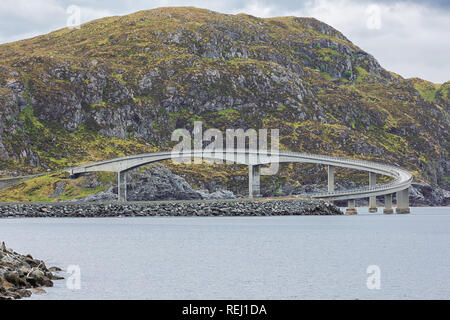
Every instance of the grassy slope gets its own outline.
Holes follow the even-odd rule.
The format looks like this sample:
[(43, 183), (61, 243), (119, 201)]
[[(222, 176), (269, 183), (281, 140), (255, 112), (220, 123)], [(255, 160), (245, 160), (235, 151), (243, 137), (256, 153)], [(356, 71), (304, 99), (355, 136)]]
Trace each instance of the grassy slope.
[[(74, 180), (68, 179), (68, 175), (64, 173), (56, 173), (27, 180), (0, 192), (0, 202), (55, 202), (82, 198), (91, 194), (95, 194), (105, 190), (114, 183), (114, 175), (111, 173), (99, 173)], [(60, 194), (55, 194), (55, 189), (57, 189), (57, 184), (64, 184), (64, 192)], [(96, 179), (99, 183), (95, 185), (91, 185), (92, 179)]]

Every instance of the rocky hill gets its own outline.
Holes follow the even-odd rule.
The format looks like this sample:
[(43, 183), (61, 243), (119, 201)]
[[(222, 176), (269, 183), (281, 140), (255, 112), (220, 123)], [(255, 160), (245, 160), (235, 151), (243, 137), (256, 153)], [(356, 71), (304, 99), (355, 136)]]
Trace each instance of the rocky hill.
[[(415, 174), (416, 181), (450, 190), (449, 132), (450, 82), (438, 85), (419, 79), (405, 79), (382, 68), (374, 57), (360, 49), (334, 28), (312, 18), (283, 17), (263, 19), (243, 14), (227, 15), (201, 9), (176, 7), (156, 9), (119, 17), (104, 18), (85, 24), (78, 30), (63, 29), (31, 39), (0, 45), (0, 170), (6, 175), (16, 172), (27, 173), (58, 169), (96, 160), (171, 148), (171, 132), (178, 127), (192, 130), (194, 120), (204, 121), (204, 127), (224, 130), (228, 128), (280, 128), (281, 148), (286, 150), (337, 155), (386, 162), (403, 166)], [(185, 177), (191, 183), (205, 189), (215, 180), (218, 184), (238, 194), (247, 173), (238, 166), (210, 167), (191, 166), (187, 167), (173, 166), (172, 171)], [(305, 165), (283, 166), (279, 176), (264, 179), (268, 194), (277, 194), (301, 184), (319, 183), (326, 178), (323, 168)], [(367, 183), (365, 175), (353, 174), (356, 183)], [(85, 195), (72, 190), (70, 194), (62, 192), (65, 199)], [(58, 181), (50, 177), (45, 181), (53, 181), (48, 192), (53, 193)], [(351, 171), (339, 170), (337, 178)]]

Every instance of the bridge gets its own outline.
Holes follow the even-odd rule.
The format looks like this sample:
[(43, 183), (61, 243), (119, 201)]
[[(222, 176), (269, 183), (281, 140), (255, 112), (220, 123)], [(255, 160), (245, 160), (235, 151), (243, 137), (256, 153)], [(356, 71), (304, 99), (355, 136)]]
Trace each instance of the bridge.
[[(118, 201), (127, 202), (127, 172), (144, 165), (167, 160), (185, 161), (192, 159), (200, 159), (212, 161), (220, 160), (249, 166), (249, 199), (260, 197), (260, 180), (261, 170), (264, 166), (276, 163), (308, 163), (325, 165), (328, 169), (328, 191), (300, 196), (316, 199), (322, 199), (330, 201), (339, 200), (348, 200), (347, 214), (357, 214), (355, 199), (369, 198), (369, 212), (377, 212), (376, 196), (384, 196), (385, 203), (384, 214), (393, 214), (393, 194), (396, 194), (397, 204), (396, 213), (401, 214), (410, 213), (409, 202), (409, 191), (413, 178), (410, 173), (398, 167), (372, 162), (321, 155), (280, 151), (276, 152), (264, 150), (225, 149), (210, 152), (202, 151), (193, 151), (177, 153), (169, 151), (165, 152), (149, 153), (108, 160), (67, 169), (72, 178), (84, 173), (105, 171), (118, 173)], [(369, 178), (369, 186), (361, 188), (339, 191), (335, 190), (335, 167), (348, 168), (368, 172)], [(381, 184), (376, 183), (377, 175), (387, 176), (393, 178), (392, 182)]]

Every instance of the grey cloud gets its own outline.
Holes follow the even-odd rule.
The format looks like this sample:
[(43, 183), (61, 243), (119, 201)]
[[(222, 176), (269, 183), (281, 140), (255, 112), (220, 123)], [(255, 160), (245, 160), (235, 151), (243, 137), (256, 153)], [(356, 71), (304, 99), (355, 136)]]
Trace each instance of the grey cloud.
[[(66, 8), (71, 5), (79, 5), (82, 9), (82, 22), (109, 15), (120, 15), (163, 6), (193, 6), (228, 13), (246, 12), (258, 16), (279, 16), (284, 15), (313, 16), (331, 25), (342, 32), (357, 45), (375, 56), (383, 66), (406, 77), (417, 76), (435, 82), (449, 81), (450, 67), (446, 53), (450, 52), (450, 43), (448, 34), (450, 18), (450, 1), (442, 0), (421, 1), (417, 0), (399, 1), (377, 0), (306, 0), (302, 1), (282, 0), (253, 0), (247, 1), (231, 0), (225, 1), (195, 0), (58, 0), (0, 0), (0, 43), (10, 42), (52, 31), (66, 26), (67, 17)], [(411, 12), (415, 14), (408, 20), (403, 17), (406, 13), (399, 11), (395, 15), (385, 14), (382, 18), (383, 26), (382, 30), (368, 30), (363, 19), (364, 11), (360, 8), (371, 4), (386, 6), (400, 4), (405, 8), (420, 8)], [(328, 2), (335, 5), (327, 14), (320, 11), (320, 6), (328, 6)], [(343, 3), (346, 7), (340, 8), (336, 3)], [(358, 11), (353, 7), (359, 7)]]

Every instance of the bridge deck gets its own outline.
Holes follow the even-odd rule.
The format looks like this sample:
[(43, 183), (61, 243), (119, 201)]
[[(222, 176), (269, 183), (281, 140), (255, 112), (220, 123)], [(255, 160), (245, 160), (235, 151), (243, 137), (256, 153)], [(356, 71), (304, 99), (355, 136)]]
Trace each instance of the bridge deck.
[(412, 182), (413, 176), (408, 172), (398, 167), (367, 161), (334, 157), (330, 156), (280, 151), (279, 152), (248, 150), (222, 150), (213, 152), (193, 151), (182, 153), (166, 152), (150, 153), (131, 156), (108, 160), (68, 169), (67, 170), (71, 175), (75, 175), (88, 172), (107, 171), (122, 173), (147, 164), (168, 160), (182, 160), (198, 158), (214, 161), (227, 161), (252, 166), (257, 166), (278, 163), (298, 162), (319, 164), (331, 166), (348, 168), (375, 173), (394, 178), (392, 182), (371, 187), (359, 188), (349, 190), (317, 193), (313, 194), (301, 195), (305, 197), (332, 200), (347, 200), (392, 194), (409, 188)]

